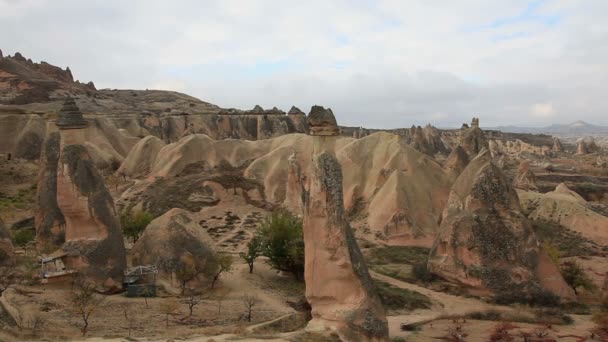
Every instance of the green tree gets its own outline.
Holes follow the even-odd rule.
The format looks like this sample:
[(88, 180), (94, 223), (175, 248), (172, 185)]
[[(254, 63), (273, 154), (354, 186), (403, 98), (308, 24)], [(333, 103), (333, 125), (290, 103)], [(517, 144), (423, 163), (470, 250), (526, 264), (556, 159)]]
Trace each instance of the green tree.
[(217, 260), (218, 266), (211, 283), (211, 289), (213, 289), (217, 281), (222, 273), (228, 273), (232, 271), (233, 267), (233, 260), (231, 255), (229, 254), (220, 254), (217, 256)]
[(143, 211), (142, 212), (128, 213), (121, 215), (121, 224), (123, 231), (124, 235), (131, 238), (134, 243), (137, 241), (145, 229), (154, 218), (151, 213)]
[(585, 272), (576, 262), (572, 261), (567, 261), (561, 265), (561, 273), (564, 279), (573, 290), (578, 295), (577, 288), (582, 288), (589, 291), (594, 291), (596, 287), (592, 281)]
[(20, 246), (24, 249), (26, 256), (27, 254), (27, 245), (32, 241), (35, 239), (35, 234), (33, 230), (29, 229), (20, 229), (13, 235), (13, 239), (16, 245)]
[(304, 245), (302, 220), (292, 214), (286, 210), (281, 209), (273, 212), (262, 222), (258, 230), (258, 235), (260, 239), (261, 254), (269, 258), (269, 263), (271, 267), (277, 270), (292, 273), (297, 280), (302, 280), (304, 272)]
[(249, 273), (253, 273), (254, 261), (260, 256), (262, 251), (261, 246), (262, 248), (261, 242), (262, 242), (259, 236), (254, 236), (247, 244), (247, 253), (240, 252), (239, 256), (246, 261), (249, 266)]

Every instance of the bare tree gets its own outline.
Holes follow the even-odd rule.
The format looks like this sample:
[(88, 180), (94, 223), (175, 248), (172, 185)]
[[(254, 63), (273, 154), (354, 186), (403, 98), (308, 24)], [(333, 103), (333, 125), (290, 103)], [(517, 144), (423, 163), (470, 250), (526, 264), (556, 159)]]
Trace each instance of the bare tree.
[(221, 293), (217, 293), (215, 298), (217, 302), (218, 306), (218, 318), (221, 317), (222, 302), (224, 301), (227, 295), (227, 293), (223, 292), (219, 292)]
[(214, 288), (217, 281), (222, 273), (228, 273), (232, 271), (233, 267), (233, 260), (231, 255), (227, 254), (221, 254), (219, 255), (218, 256), (218, 266), (217, 271), (216, 271), (211, 283), (211, 289), (213, 289)]
[(82, 321), (82, 329), (81, 327), (82, 336), (86, 335), (89, 325), (91, 316), (101, 305), (104, 299), (105, 298), (95, 293), (93, 287), (87, 284), (81, 283), (77, 287), (71, 294), (70, 301), (72, 311), (78, 315)]
[(182, 300), (182, 302), (188, 306), (189, 310), (189, 316), (187, 317), (191, 317), (193, 314), (193, 308), (197, 305), (201, 303), (203, 299), (201, 295), (191, 294), (189, 296)]
[(197, 277), (199, 273), (194, 266), (181, 265), (181, 267), (175, 270), (176, 278), (180, 282), (181, 294), (183, 296), (185, 295), (185, 291), (188, 283), (189, 282)]
[(47, 320), (43, 317), (39, 311), (32, 316), (30, 323), (30, 327), (32, 332), (33, 337), (37, 337), (39, 336), (39, 332), (47, 326)]
[(242, 296), (242, 301), (245, 307), (245, 312), (246, 318), (248, 322), (251, 322), (253, 309), (256, 304), (258, 303), (258, 298), (255, 296), (250, 294), (246, 294)]
[(179, 305), (178, 301), (174, 298), (170, 297), (171, 298), (166, 298), (160, 305), (160, 310), (165, 316), (166, 327), (170, 326), (169, 325), (169, 316), (173, 314), (178, 310), (179, 306)]
[(120, 306), (123, 312), (123, 315), (127, 324), (128, 333), (128, 337), (131, 337), (131, 333), (136, 324), (133, 306), (130, 304), (126, 303)]

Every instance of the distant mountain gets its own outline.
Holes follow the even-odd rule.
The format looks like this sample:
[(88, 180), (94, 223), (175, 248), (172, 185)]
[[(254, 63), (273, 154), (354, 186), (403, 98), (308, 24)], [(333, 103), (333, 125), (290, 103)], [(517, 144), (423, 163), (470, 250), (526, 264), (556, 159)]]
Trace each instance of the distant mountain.
[(504, 132), (519, 133), (534, 133), (557, 134), (608, 134), (608, 126), (602, 126), (590, 124), (582, 120), (578, 120), (569, 124), (562, 125), (556, 124), (544, 127), (528, 127), (510, 126), (488, 127), (484, 129), (496, 130)]

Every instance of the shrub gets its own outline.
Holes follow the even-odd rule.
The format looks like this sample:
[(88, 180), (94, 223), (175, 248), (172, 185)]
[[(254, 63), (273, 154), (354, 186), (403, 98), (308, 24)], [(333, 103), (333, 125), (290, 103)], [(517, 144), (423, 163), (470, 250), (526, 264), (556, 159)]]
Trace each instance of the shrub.
[(146, 228), (154, 218), (152, 214), (144, 211), (145, 212), (128, 213), (121, 215), (120, 219), (124, 235), (131, 238), (133, 242), (137, 241)]
[(421, 264), (418, 264), (414, 265), (412, 270), (413, 274), (416, 279), (425, 283), (431, 282), (435, 280), (436, 276), (429, 271), (425, 262)]
[(594, 291), (596, 287), (592, 281), (587, 275), (583, 269), (576, 262), (572, 261), (568, 261), (563, 263), (560, 270), (564, 279), (573, 290), (577, 294), (577, 288), (582, 288), (589, 291)]
[(287, 210), (279, 209), (270, 214), (260, 225), (257, 235), (260, 238), (261, 254), (269, 258), (269, 263), (271, 267), (277, 270), (292, 273), (297, 280), (303, 280), (304, 268), (304, 245), (302, 221)]

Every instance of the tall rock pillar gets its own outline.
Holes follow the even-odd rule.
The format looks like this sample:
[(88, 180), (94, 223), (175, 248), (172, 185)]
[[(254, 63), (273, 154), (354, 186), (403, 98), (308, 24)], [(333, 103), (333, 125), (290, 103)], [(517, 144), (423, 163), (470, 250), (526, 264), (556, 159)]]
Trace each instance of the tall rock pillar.
[(123, 238), (113, 200), (105, 185), (102, 177), (94, 165), (84, 145), (87, 122), (73, 100), (68, 98), (61, 109), (56, 124), (59, 128), (60, 140), (60, 150), (56, 175), (56, 186), (57, 206), (65, 219), (65, 242), (61, 248), (66, 255), (65, 262), (68, 268), (77, 271), (84, 281), (95, 286), (101, 291), (115, 291), (122, 288), (123, 272), (126, 266), (126, 255)]
[(306, 297), (312, 308), (312, 319), (306, 328), (311, 331), (336, 331), (343, 341), (388, 341), (388, 328), (385, 311), (377, 294), (367, 268), (352, 231), (345, 217), (344, 211), (341, 167), (335, 155), (334, 147), (339, 131), (336, 120), (331, 110), (318, 106), (313, 106), (307, 120), (313, 140), (312, 168), (308, 194), (305, 194), (304, 225)]

